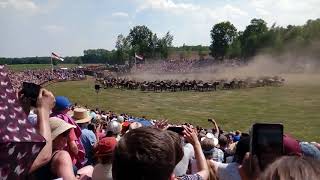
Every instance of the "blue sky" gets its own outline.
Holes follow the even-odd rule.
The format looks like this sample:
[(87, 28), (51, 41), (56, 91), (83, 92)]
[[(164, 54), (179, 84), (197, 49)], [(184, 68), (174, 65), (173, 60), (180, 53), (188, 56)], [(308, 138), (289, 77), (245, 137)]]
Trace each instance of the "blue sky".
[(107, 49), (113, 49), (115, 45), (117, 35), (121, 33), (127, 35), (130, 29), (136, 25), (146, 25), (154, 32), (161, 36), (169, 30), (174, 36), (174, 45), (179, 46), (184, 44), (191, 45), (210, 45), (210, 30), (215, 23), (228, 20), (235, 25), (238, 30), (243, 30), (249, 23), (252, 18), (262, 18), (267, 21), (270, 27), (274, 22), (281, 26), (285, 26), (289, 24), (298, 25), (304, 24), (309, 19), (320, 18), (320, 0), (274, 0), (0, 0), (0, 37), (1, 41), (0, 46), (0, 57), (48, 56), (53, 50), (63, 56), (82, 55), (84, 49), (102, 48)]

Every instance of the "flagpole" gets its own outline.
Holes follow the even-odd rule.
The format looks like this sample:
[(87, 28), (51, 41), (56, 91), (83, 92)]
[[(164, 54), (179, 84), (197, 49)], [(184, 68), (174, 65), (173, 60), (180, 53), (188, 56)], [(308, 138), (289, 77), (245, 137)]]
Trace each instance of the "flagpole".
[(52, 77), (53, 75), (53, 63), (52, 56), (50, 56), (51, 62), (51, 67)]
[(136, 52), (135, 55), (135, 71), (137, 71), (136, 64)]

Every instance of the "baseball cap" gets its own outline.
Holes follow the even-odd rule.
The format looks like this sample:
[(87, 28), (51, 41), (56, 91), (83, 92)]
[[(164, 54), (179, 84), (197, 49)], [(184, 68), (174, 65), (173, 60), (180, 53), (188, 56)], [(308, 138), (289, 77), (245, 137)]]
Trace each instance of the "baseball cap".
[(61, 96), (56, 96), (55, 99), (56, 100), (55, 109), (60, 110), (64, 110), (70, 107), (71, 105), (71, 103), (67, 97)]

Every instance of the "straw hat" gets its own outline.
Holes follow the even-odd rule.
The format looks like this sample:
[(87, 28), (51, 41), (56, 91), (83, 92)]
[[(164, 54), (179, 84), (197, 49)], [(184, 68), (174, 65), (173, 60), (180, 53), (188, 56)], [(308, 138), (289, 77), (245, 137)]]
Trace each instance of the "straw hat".
[(49, 122), (51, 130), (51, 134), (52, 140), (53, 140), (61, 134), (68, 130), (72, 128), (76, 128), (76, 126), (70, 124), (59, 118), (55, 117), (51, 117), (49, 120)]
[(73, 114), (72, 118), (76, 121), (75, 122), (79, 124), (84, 123), (90, 122), (92, 118), (89, 114), (89, 113), (86, 109), (82, 108), (75, 108)]

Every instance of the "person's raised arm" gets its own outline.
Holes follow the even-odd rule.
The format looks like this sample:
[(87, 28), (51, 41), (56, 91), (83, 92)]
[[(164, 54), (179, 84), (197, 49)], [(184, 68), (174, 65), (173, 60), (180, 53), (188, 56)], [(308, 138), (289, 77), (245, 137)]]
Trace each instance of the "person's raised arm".
[(213, 124), (213, 129), (217, 130), (216, 131), (214, 135), (217, 139), (218, 138), (220, 133), (219, 127), (218, 126), (215, 120), (213, 119), (212, 118), (210, 122), (214, 123)]
[(209, 171), (208, 166), (199, 141), (196, 133), (195, 130), (188, 127), (185, 127), (184, 134), (184, 136), (188, 142), (192, 144), (195, 152), (195, 156), (197, 164), (198, 171), (197, 174), (201, 176), (204, 180), (208, 179), (209, 175)]
[(50, 161), (52, 153), (52, 146), (51, 131), (49, 123), (49, 114), (52, 108), (54, 107), (55, 103), (55, 99), (52, 93), (51, 92), (44, 89), (41, 89), (37, 100), (37, 105), (36, 109), (37, 115), (37, 125), (36, 130), (37, 128), (38, 133), (44, 137), (46, 141), (46, 145), (44, 147), (40, 152), (34, 161), (29, 171), (29, 174), (33, 172), (37, 169), (41, 167)]

